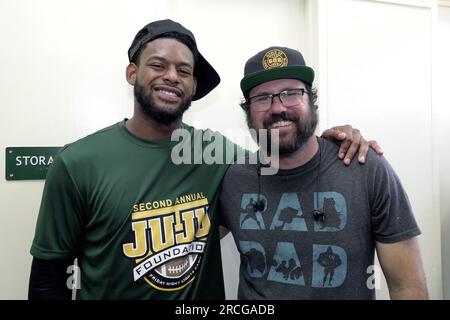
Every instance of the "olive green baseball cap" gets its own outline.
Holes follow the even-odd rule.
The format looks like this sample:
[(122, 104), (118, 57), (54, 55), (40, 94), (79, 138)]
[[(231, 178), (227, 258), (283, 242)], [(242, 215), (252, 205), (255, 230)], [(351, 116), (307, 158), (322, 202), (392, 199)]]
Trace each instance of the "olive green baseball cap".
[(247, 61), (244, 70), (244, 76), (240, 83), (241, 89), (245, 97), (249, 90), (263, 83), (278, 79), (298, 79), (312, 86), (314, 79), (314, 70), (306, 65), (305, 61), (302, 55), (299, 51), (285, 47), (272, 46), (256, 54)]

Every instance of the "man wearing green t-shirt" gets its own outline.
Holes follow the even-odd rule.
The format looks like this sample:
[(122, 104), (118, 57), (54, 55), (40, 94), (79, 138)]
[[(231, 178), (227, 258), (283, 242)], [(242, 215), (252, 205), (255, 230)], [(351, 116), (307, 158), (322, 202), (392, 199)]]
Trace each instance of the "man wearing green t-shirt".
[[(56, 156), (47, 176), (34, 239), (31, 250), (33, 256), (29, 292), (29, 299), (70, 299), (72, 293), (66, 284), (67, 269), (77, 257), (82, 282), (77, 293), (77, 299), (223, 299), (224, 295), (218, 226), (216, 222), (216, 210), (219, 187), (228, 165), (225, 161), (214, 164), (175, 164), (171, 159), (172, 150), (178, 143), (170, 138), (176, 129), (185, 129), (189, 137), (181, 142), (195, 155), (195, 141), (201, 141), (203, 148), (207, 145), (210, 137), (219, 135), (209, 130), (198, 130), (182, 122), (182, 116), (192, 102), (205, 96), (220, 83), (219, 75), (198, 51), (194, 35), (181, 25), (170, 20), (151, 22), (138, 32), (128, 52), (130, 62), (126, 71), (127, 82), (134, 87), (134, 113), (132, 119), (127, 119), (65, 146)], [(344, 139), (340, 152), (347, 153), (346, 162), (359, 150), (360, 157), (366, 154), (369, 144), (354, 130), (347, 125), (346, 139), (339, 130), (328, 130), (329, 138)], [(235, 145), (223, 138), (223, 150), (235, 149)]]

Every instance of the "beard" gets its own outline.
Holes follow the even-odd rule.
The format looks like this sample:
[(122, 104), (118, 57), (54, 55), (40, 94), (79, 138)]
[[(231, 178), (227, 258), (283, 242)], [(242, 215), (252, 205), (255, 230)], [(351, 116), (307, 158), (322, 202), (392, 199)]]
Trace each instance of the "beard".
[(141, 108), (145, 115), (159, 123), (165, 125), (169, 125), (177, 121), (181, 118), (185, 111), (187, 111), (191, 105), (192, 97), (187, 97), (180, 103), (179, 107), (174, 110), (168, 110), (161, 107), (157, 105), (154, 99), (151, 94), (145, 94), (145, 88), (137, 83), (134, 86), (134, 95)]
[[(296, 130), (293, 137), (287, 141), (283, 140), (279, 136), (279, 143), (274, 144), (279, 146), (279, 156), (286, 156), (291, 154), (303, 147), (303, 146), (313, 135), (316, 129), (318, 122), (318, 116), (316, 108), (310, 104), (309, 113), (302, 120), (298, 116), (289, 114), (285, 112), (277, 114), (273, 114), (269, 117), (264, 119), (263, 124), (263, 129), (266, 129), (268, 133), (267, 137), (269, 142), (264, 146), (259, 146), (265, 149), (269, 155), (271, 154), (272, 138), (269, 126), (279, 121), (292, 121), (296, 126)], [(254, 129), (256, 128), (252, 120), (249, 112), (247, 112), (247, 121), (249, 128)], [(259, 137), (258, 142), (259, 144)]]

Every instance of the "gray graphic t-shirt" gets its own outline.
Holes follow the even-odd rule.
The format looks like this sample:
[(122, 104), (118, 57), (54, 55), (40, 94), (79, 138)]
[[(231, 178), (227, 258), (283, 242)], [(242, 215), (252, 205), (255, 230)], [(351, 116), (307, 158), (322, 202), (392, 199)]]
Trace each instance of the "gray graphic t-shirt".
[[(347, 168), (337, 156), (338, 147), (332, 143), (319, 138), (320, 150), (306, 165), (290, 170), (280, 170), (275, 176), (261, 176), (258, 186), (257, 165), (232, 165), (224, 178), (220, 201), (221, 223), (231, 231), (239, 251), (241, 260), (238, 299), (375, 299), (373, 273), (375, 242), (390, 243), (402, 241), (420, 234), (406, 194), (397, 176), (387, 161), (370, 150), (364, 166), (355, 161)], [(314, 216), (314, 210), (320, 210), (325, 213), (324, 220)], [(259, 208), (257, 204), (262, 199), (265, 203), (264, 208)]]

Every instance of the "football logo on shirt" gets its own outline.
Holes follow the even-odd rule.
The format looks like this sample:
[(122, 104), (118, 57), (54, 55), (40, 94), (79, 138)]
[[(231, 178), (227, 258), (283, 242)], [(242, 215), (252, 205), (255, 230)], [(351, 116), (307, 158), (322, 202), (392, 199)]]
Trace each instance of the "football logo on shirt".
[(193, 281), (201, 262), (211, 224), (208, 214), (208, 199), (201, 193), (176, 197), (175, 203), (169, 199), (138, 204), (133, 206), (131, 227), (134, 237), (133, 242), (123, 244), (123, 252), (126, 257), (134, 259), (136, 264), (133, 270), (133, 280), (137, 281), (142, 278), (156, 289), (167, 291), (178, 290)]

